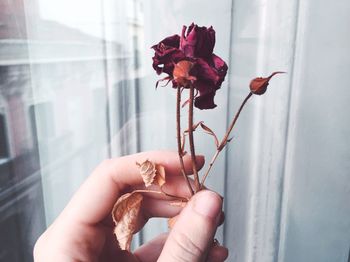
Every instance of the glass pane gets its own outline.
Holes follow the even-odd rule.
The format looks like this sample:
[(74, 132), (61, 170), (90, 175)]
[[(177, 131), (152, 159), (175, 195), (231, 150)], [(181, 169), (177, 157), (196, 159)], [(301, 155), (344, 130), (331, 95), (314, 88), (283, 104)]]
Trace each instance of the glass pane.
[(46, 227), (43, 203), (43, 195), (41, 183), (40, 157), (38, 147), (38, 141), (36, 133), (36, 121), (31, 112), (33, 97), (30, 74), (29, 55), (26, 41), (27, 33), (25, 29), (24, 8), (23, 4), (19, 2), (15, 5), (7, 1), (0, 1), (0, 244), (1, 248), (0, 255), (0, 261), (32, 261), (32, 249), (35, 241), (39, 235)]
[[(228, 246), (232, 254), (230, 261), (342, 261), (348, 260), (350, 227), (349, 220), (349, 175), (348, 109), (347, 73), (349, 69), (348, 45), (349, 3), (345, 0), (330, 4), (322, 1), (228, 1), (193, 0), (189, 1), (139, 0), (50, 0), (0, 0), (0, 261), (32, 261), (31, 253), (35, 240), (58, 215), (82, 182), (103, 159), (149, 150), (176, 149), (175, 114), (175, 91), (171, 86), (155, 88), (156, 81), (165, 76), (157, 76), (151, 65), (153, 52), (150, 47), (167, 36), (181, 33), (182, 26), (194, 22), (200, 25), (213, 26), (216, 31), (215, 53), (224, 58), (231, 70), (215, 98), (217, 108), (210, 111), (195, 111), (195, 122), (203, 121), (222, 139), (229, 122), (247, 93), (250, 79), (277, 70), (284, 70), (289, 73), (273, 80), (272, 89), (263, 97), (255, 97), (249, 102), (233, 132), (233, 140), (228, 149), (219, 157), (206, 185), (225, 196), (226, 224), (218, 229), (217, 238)], [(166, 219), (152, 219), (134, 241), (135, 247), (167, 229)], [(208, 163), (216, 148), (212, 139), (201, 132), (195, 132), (196, 152), (205, 155)], [(181, 126), (186, 127), (186, 118), (183, 114)]]

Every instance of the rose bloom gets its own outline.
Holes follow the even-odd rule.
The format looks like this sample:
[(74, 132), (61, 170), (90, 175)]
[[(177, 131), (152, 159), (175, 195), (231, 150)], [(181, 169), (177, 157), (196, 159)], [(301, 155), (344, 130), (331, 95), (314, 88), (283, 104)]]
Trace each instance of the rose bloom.
[(153, 67), (158, 74), (165, 73), (169, 75), (164, 79), (171, 80), (174, 88), (181, 87), (188, 88), (192, 85), (198, 92), (195, 98), (194, 106), (200, 109), (211, 109), (216, 107), (214, 100), (214, 96), (224, 80), (228, 68), (225, 62), (219, 57), (213, 53), (215, 42), (215, 30), (211, 27), (200, 27), (192, 23), (189, 27), (183, 26), (181, 37), (177, 34), (166, 38), (156, 45), (152, 46), (155, 52), (153, 59)]

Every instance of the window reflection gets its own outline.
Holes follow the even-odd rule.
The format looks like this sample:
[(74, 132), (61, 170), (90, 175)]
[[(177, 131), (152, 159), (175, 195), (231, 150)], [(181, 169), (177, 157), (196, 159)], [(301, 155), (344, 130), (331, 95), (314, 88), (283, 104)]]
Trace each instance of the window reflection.
[[(45, 219), (43, 207), (43, 200), (39, 159), (39, 153), (37, 149), (37, 137), (34, 131), (36, 123), (34, 118), (29, 114), (30, 106), (28, 102), (31, 98), (30, 90), (29, 69), (27, 65), (16, 64), (14, 60), (7, 62), (3, 60), (0, 67), (0, 107), (2, 110), (0, 117), (0, 143), (1, 147), (0, 170), (0, 241), (1, 249), (0, 260), (5, 261), (31, 261), (32, 248), (34, 241), (38, 235), (45, 227)], [(10, 47), (16, 49), (17, 45), (9, 45), (0, 43), (0, 55), (6, 53)]]
[[(137, 151), (137, 135), (138, 93), (142, 68), (141, 48), (143, 44), (142, 31), (142, 1), (75, 1), (42, 1), (38, 0), (26, 1), (20, 0), (8, 1), (0, 0), (0, 233), (0, 261), (32, 261), (32, 248), (36, 239), (53, 220), (66, 204), (73, 193), (95, 166), (104, 158)], [(112, 142), (113, 151), (109, 149)]]

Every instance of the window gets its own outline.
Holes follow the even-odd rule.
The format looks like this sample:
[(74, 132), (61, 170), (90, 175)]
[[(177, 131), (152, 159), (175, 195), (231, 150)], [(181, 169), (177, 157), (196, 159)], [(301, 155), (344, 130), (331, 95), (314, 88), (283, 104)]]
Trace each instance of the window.
[[(349, 171), (349, 96), (348, 79), (350, 60), (348, 29), (350, 2), (346, 0), (331, 2), (314, 0), (306, 1), (257, 1), (163, 0), (74, 0), (14, 0), (10, 1), (0, 0), (0, 261), (32, 261), (31, 253), (35, 240), (59, 214), (74, 192), (96, 165), (104, 159), (146, 150), (176, 148), (175, 133), (175, 95), (169, 87), (155, 89), (155, 83), (158, 79), (151, 66), (151, 46), (168, 35), (181, 32), (182, 25), (194, 22), (207, 26), (213, 25), (217, 32), (215, 52), (228, 61), (230, 72), (215, 99), (218, 106), (214, 111), (197, 111), (196, 120), (202, 120), (221, 137), (225, 132), (227, 124), (247, 92), (250, 79), (277, 70), (288, 71), (286, 75), (274, 80), (274, 86), (263, 98), (253, 97), (235, 128), (231, 145), (218, 160), (208, 181), (211, 188), (223, 194), (225, 199), (226, 224), (217, 232), (217, 238), (231, 249), (233, 261), (245, 262), (256, 261), (347, 261), (350, 241)], [(166, 222), (155, 218), (136, 238), (135, 246), (168, 229)], [(210, 158), (213, 152), (212, 141), (202, 134), (196, 134), (197, 150)]]

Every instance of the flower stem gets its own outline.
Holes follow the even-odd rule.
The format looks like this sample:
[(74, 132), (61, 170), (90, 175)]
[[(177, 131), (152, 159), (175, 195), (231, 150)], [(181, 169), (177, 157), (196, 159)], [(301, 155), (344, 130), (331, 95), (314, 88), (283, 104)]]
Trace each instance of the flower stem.
[(181, 114), (180, 112), (181, 108), (181, 88), (179, 87), (177, 87), (177, 94), (176, 113), (176, 121), (177, 135), (177, 139), (178, 153), (180, 165), (181, 172), (186, 182), (191, 195), (191, 196), (194, 195), (194, 192), (191, 186), (188, 176), (186, 175), (183, 158), (183, 152), (181, 140), (181, 122), (180, 118)]
[(131, 192), (134, 193), (153, 193), (158, 194), (162, 194), (164, 193), (160, 191), (150, 190), (144, 189), (146, 190), (139, 189), (141, 190), (135, 190)]
[(209, 173), (213, 165), (219, 154), (222, 150), (227, 144), (229, 140), (228, 138), (242, 110), (246, 103), (253, 94), (253, 93), (250, 92), (244, 100), (241, 105), (239, 109), (233, 119), (224, 137), (218, 147), (216, 152), (213, 157), (201, 181), (200, 188), (202, 188)]
[(174, 198), (181, 201), (187, 201), (185, 202), (189, 201), (189, 199), (184, 197), (177, 196), (172, 194), (170, 194), (164, 191), (163, 187), (160, 187), (161, 192), (166, 196), (169, 197)]
[(199, 178), (198, 174), (197, 167), (196, 159), (194, 142), (193, 133), (193, 114), (194, 94), (194, 87), (192, 84), (190, 87), (189, 107), (188, 125), (189, 141), (191, 156), (192, 168), (194, 176), (195, 190), (197, 193), (200, 189)]

